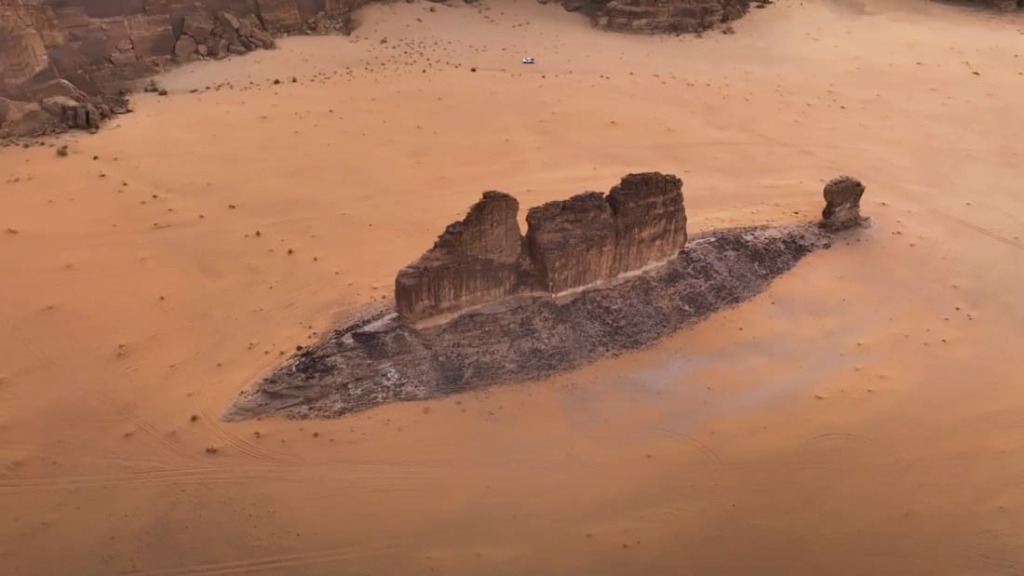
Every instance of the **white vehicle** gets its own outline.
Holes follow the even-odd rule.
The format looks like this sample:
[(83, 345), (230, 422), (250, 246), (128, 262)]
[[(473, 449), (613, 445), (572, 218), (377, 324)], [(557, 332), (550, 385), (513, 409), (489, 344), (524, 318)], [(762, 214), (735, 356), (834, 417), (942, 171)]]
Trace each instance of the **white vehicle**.
[(531, 56), (527, 56), (522, 59), (522, 63), (525, 64), (533, 64), (535, 63), (535, 59)]

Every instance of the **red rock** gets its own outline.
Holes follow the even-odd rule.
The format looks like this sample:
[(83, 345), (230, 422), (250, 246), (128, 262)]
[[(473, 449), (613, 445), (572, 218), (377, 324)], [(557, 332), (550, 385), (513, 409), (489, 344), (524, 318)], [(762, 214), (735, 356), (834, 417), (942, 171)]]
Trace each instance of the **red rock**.
[(613, 187), (608, 196), (616, 227), (616, 254), (613, 272), (619, 274), (639, 269), (677, 254), (685, 245), (687, 237), (686, 230), (686, 218), (681, 180), (675, 176), (656, 173), (643, 173), (626, 175), (617, 186)]
[(823, 193), (826, 204), (822, 214), (821, 228), (833, 230), (840, 230), (856, 226), (864, 220), (860, 214), (859, 203), (866, 187), (858, 180), (850, 176), (842, 175), (829, 181), (824, 188)]
[(587, 192), (562, 201), (555, 201), (530, 209), (527, 215), (528, 230), (527, 235), (530, 256), (540, 284), (544, 290), (554, 293), (580, 287), (614, 276), (616, 226), (610, 208), (601, 192)]
[(303, 25), (304, 21), (300, 14), (296, 0), (257, 0), (257, 4), (262, 18), (265, 25), (270, 32), (278, 32), (301, 29)]
[(522, 253), (522, 240), (517, 219), (518, 201), (511, 196), (500, 192), (485, 192), (482, 199), (473, 206), (463, 220), (449, 225), (430, 250), (414, 263), (402, 269), (396, 278), (395, 297), (397, 310), (406, 319), (417, 320), (499, 299), (515, 293), (519, 288)]
[(182, 34), (175, 45), (175, 55), (179, 61), (187, 61), (194, 58), (198, 45), (196, 41), (186, 34)]

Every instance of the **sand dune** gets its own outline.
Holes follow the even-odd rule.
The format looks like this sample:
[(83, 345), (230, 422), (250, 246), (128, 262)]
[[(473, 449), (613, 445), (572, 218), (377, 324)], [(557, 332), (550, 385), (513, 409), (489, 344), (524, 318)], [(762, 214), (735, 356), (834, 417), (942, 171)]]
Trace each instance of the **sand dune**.
[[(781, 1), (736, 23), (737, 35), (655, 38), (604, 34), (553, 5), (493, 0), (479, 6), (408, 4), (369, 7), (353, 38), (289, 38), (275, 51), (183, 67), (160, 79), (171, 95), (139, 95), (134, 111), (95, 135), (66, 135), (67, 158), (50, 146), (0, 149), (0, 570), (4, 574), (851, 574), (1015, 574), (1024, 569), (1024, 362), (1024, 304), (1024, 171), (1019, 127), (1024, 126), (1024, 20), (917, 0)], [(219, 415), (233, 397), (281, 358), (359, 306), (389, 297), (394, 272), (429, 246), (437, 232), (487, 189), (507, 190), (528, 205), (607, 185), (638, 169), (676, 172), (683, 180), (691, 229), (815, 219), (823, 181), (840, 172), (855, 174), (869, 186), (863, 206), (875, 226), (850, 242), (809, 258), (756, 299), (645, 350), (556, 378), (426, 403), (394, 405), (335, 421), (221, 423)]]

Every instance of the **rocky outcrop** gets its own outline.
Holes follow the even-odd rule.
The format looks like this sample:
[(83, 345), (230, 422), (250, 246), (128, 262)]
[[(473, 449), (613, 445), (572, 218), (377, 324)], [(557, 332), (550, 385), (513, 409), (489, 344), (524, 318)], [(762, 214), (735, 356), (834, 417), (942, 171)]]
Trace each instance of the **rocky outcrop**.
[[(173, 63), (221, 57), (275, 47), (274, 34), (339, 31), (346, 32), (351, 28), (350, 12), (368, 0), (4, 0), (0, 2), (0, 98), (26, 104), (17, 108), (32, 113), (0, 117), (0, 137), (41, 134), (82, 126), (78, 113), (51, 117), (47, 111), (57, 109), (52, 105), (43, 108), (42, 99), (58, 95), (73, 99), (85, 111), (86, 127), (95, 128), (94, 116), (101, 119), (128, 110), (122, 92), (127, 82), (154, 73)], [(55, 79), (70, 83), (78, 93), (40, 94)]]
[(592, 191), (530, 209), (526, 217), (528, 229), (524, 238), (517, 222), (518, 201), (502, 192), (487, 192), (462, 221), (450, 225), (426, 254), (397, 274), (395, 290), (396, 309), (403, 318), (414, 321), (469, 308), (518, 294), (545, 292), (555, 294), (592, 285), (670, 258), (682, 249), (686, 241), (686, 221), (681, 182), (677, 177), (653, 172), (627, 175), (608, 195)]
[[(38, 104), (42, 98), (32, 94), (42, 85), (61, 78), (75, 86), (84, 97), (72, 97), (82, 106), (93, 106), (102, 114), (104, 106), (115, 114), (129, 109), (122, 97), (127, 82), (155, 73), (173, 63), (222, 57), (275, 47), (274, 34), (348, 32), (352, 31), (354, 10), (375, 0), (0, 0), (0, 98)], [(654, 33), (700, 31), (741, 16), (748, 8), (752, 0), (561, 0), (565, 8), (588, 13), (596, 26), (607, 29)], [(21, 116), (15, 124), (0, 117), (0, 137), (45, 133), (67, 127), (61, 118), (48, 118), (45, 113), (34, 122), (26, 121), (35, 115)], [(753, 0), (762, 5), (771, 0)]]
[(826, 205), (822, 213), (821, 227), (832, 230), (841, 230), (860, 225), (864, 220), (860, 213), (860, 200), (865, 190), (865, 186), (858, 180), (850, 176), (843, 175), (832, 179), (825, 186), (823, 192)]
[[(718, 230), (699, 235), (680, 252), (686, 234), (680, 181), (672, 176), (649, 173), (626, 176), (607, 197), (594, 191), (530, 210), (528, 238), (548, 250), (548, 276), (542, 276), (532, 255), (526, 259), (516, 217), (518, 202), (501, 192), (487, 192), (464, 219), (449, 226), (435, 244), (420, 260), (400, 272), (395, 294), (398, 313), (387, 306), (368, 309), (309, 348), (305, 348), (240, 396), (224, 415), (230, 421), (277, 413), (296, 418), (336, 417), (390, 402), (428, 399), (496, 384), (536, 379), (581, 366), (602, 357), (638, 349), (720, 310), (755, 296), (807, 254), (831, 246), (834, 229), (811, 223)], [(839, 177), (826, 187), (826, 220), (851, 211), (863, 192), (863, 186), (852, 177)], [(411, 323), (407, 317), (483, 302), (497, 296), (501, 297), (438, 322)], [(559, 287), (576, 287), (672, 253), (662, 265), (555, 294)], [(521, 292), (523, 277), (535, 282), (533, 291)], [(592, 261), (574, 264), (573, 257)]]
[(482, 199), (472, 207), (464, 220), (449, 225), (430, 250), (414, 263), (401, 270), (396, 278), (395, 299), (398, 312), (406, 318), (419, 319), (493, 301), (515, 293), (519, 290), (518, 284), (523, 276), (523, 243), (517, 219), (519, 204), (512, 196), (499, 192), (485, 192)]
[(529, 254), (541, 288), (547, 292), (556, 293), (588, 285), (614, 276), (616, 226), (609, 204), (601, 192), (587, 192), (562, 201), (555, 201), (530, 209), (527, 215)]
[(700, 236), (665, 265), (641, 275), (625, 277), (608, 284), (558, 297), (534, 294), (514, 297), (458, 316), (443, 324), (415, 327), (386, 309), (366, 311), (364, 316), (336, 330), (319, 343), (303, 350), (238, 398), (224, 415), (227, 420), (239, 420), (277, 413), (294, 418), (332, 418), (391, 402), (429, 399), (493, 385), (538, 379), (581, 366), (606, 356), (638, 349), (729, 306), (742, 302), (765, 290), (773, 278), (793, 268), (803, 256), (830, 245), (829, 235), (814, 225), (719, 230)]
[(562, 0), (561, 4), (571, 11), (580, 11), (589, 15), (595, 26), (615, 31), (649, 33), (690, 33), (708, 30), (720, 24), (735, 20), (746, 14), (752, 4), (763, 7), (772, 0)]
[(1024, 8), (1024, 0), (972, 0), (976, 3), (999, 10), (1006, 11), (1010, 11), (1022, 8)]
[(620, 274), (639, 269), (673, 256), (684, 247), (687, 239), (685, 211), (681, 180), (674, 176), (654, 173), (628, 175), (608, 193), (608, 200), (616, 227), (616, 252), (613, 268), (613, 274)]

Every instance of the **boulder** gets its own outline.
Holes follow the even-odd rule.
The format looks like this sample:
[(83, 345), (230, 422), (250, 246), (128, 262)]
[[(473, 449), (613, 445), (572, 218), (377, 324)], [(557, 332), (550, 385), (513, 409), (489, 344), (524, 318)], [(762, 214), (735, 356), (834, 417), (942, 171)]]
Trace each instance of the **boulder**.
[(177, 59), (183, 62), (192, 59), (197, 50), (198, 44), (193, 38), (186, 34), (182, 34), (175, 45), (174, 52)]
[(252, 41), (258, 44), (265, 49), (272, 49), (276, 47), (276, 44), (272, 36), (268, 33), (259, 29), (254, 29), (249, 36)]
[(824, 188), (823, 193), (826, 205), (822, 213), (821, 227), (830, 230), (841, 230), (861, 224), (864, 220), (860, 214), (859, 202), (865, 190), (865, 186), (856, 178), (844, 174), (829, 181)]
[(175, 48), (175, 38), (169, 17), (165, 15), (140, 15), (128, 19), (129, 33), (134, 50), (139, 59), (173, 55)]
[(116, 45), (114, 50), (109, 57), (112, 64), (116, 66), (129, 66), (138, 62), (137, 56), (134, 50), (134, 46), (129, 38), (121, 41)]
[(182, 27), (182, 33), (189, 35), (199, 43), (205, 43), (209, 38), (216, 25), (216, 23), (212, 16), (205, 10), (201, 8), (196, 8), (188, 12), (184, 15)]
[(66, 79), (60, 78), (41, 85), (26, 87), (26, 94), (30, 100), (42, 100), (50, 97), (61, 96), (81, 101), (86, 99), (86, 95), (74, 85)]
[(223, 11), (218, 13), (218, 19), (228, 31), (237, 32), (241, 24), (239, 18), (230, 12)]
[(303, 27), (303, 19), (299, 11), (298, 4), (295, 0), (256, 0), (259, 12), (268, 31), (276, 33), (298, 30)]
[(4, 122), (0, 128), (0, 137), (17, 136), (34, 136), (63, 131), (61, 120), (46, 112), (38, 102), (9, 101), (5, 106), (6, 110)]
[(63, 117), (65, 110), (78, 108), (81, 104), (74, 99), (64, 96), (55, 96), (46, 98), (41, 101), (42, 108), (47, 112), (56, 117)]

